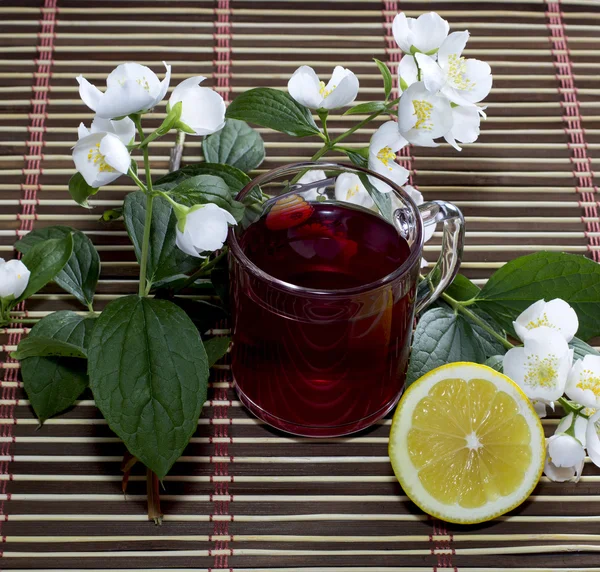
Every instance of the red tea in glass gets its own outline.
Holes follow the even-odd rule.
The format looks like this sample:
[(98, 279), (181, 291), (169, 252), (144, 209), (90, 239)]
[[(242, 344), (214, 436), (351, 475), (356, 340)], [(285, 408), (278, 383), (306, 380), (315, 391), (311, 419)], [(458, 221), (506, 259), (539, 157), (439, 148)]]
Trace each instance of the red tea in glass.
[(416, 208), (405, 195), (401, 198), (416, 211), (412, 221), (409, 210), (393, 224), (374, 212), (348, 203), (308, 201), (293, 194), (291, 200), (283, 199), (254, 223), (230, 236), (233, 325), (232, 367), (240, 400), (258, 417), (280, 429), (305, 436), (338, 436), (365, 428), (384, 415), (395, 405), (403, 389), (416, 303), (415, 295), (420, 266), (422, 224)]

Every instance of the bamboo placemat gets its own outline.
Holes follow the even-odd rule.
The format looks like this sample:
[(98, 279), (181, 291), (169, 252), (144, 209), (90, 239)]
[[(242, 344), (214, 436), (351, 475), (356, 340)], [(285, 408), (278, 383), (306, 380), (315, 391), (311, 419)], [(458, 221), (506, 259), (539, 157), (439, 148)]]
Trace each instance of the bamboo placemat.
[[(449, 20), (454, 30), (467, 28), (473, 33), (466, 54), (491, 63), (495, 85), (487, 100), (489, 116), (478, 142), (459, 154), (447, 146), (409, 149), (402, 159), (425, 197), (454, 201), (467, 216), (467, 240), (463, 272), (480, 284), (510, 258), (544, 249), (586, 254), (600, 261), (600, 229), (595, 172), (599, 166), (600, 128), (600, 5), (598, 0), (461, 1), (302, 0), (136, 1), (25, 0), (0, 2), (0, 256), (12, 258), (14, 240), (32, 228), (68, 223), (88, 233), (102, 254), (102, 273), (95, 304), (96, 310), (119, 295), (137, 292), (134, 252), (120, 223), (98, 223), (103, 207), (117, 206), (132, 186), (124, 179), (102, 190), (91, 213), (71, 202), (66, 185), (73, 168), (70, 152), (80, 120), (89, 124), (93, 114), (80, 102), (74, 77), (80, 73), (99, 83), (121, 61), (134, 60), (160, 70), (163, 58), (174, 66), (173, 86), (186, 76), (204, 74), (227, 100), (253, 86), (284, 87), (295, 68), (307, 63), (326, 76), (337, 63), (359, 74), (363, 102), (381, 94), (380, 79), (371, 57), (397, 64), (400, 55), (390, 34), (392, 17), (401, 9), (411, 16), (433, 9)], [(386, 457), (389, 419), (352, 438), (317, 441), (284, 437), (249, 416), (236, 400), (226, 363), (215, 370), (210, 397), (192, 442), (165, 482), (163, 527), (156, 527), (146, 521), (143, 477), (134, 471), (126, 500), (120, 492), (120, 462), (123, 450), (92, 403), (86, 399), (39, 430), (19, 383), (18, 365), (3, 354), (0, 411), (0, 569), (157, 570), (242, 570), (356, 572), (427, 570), (600, 570), (600, 472), (588, 462), (580, 484), (540, 483), (530, 500), (512, 514), (486, 525), (462, 527), (431, 520), (405, 499)], [(0, 331), (1, 350), (11, 351), (35, 319), (59, 309), (80, 309), (74, 299), (52, 286), (27, 301), (22, 322)], [(318, 144), (261, 130), (268, 150), (263, 170), (311, 156)], [(153, 164), (166, 173), (172, 138), (151, 146)], [(200, 139), (187, 138), (183, 161), (190, 164), (200, 159)], [(337, 114), (329, 130), (337, 133), (361, 118)], [(353, 140), (365, 145), (374, 129), (360, 129)], [(555, 431), (556, 419), (543, 421), (548, 433)], [(435, 257), (437, 235), (425, 256)]]

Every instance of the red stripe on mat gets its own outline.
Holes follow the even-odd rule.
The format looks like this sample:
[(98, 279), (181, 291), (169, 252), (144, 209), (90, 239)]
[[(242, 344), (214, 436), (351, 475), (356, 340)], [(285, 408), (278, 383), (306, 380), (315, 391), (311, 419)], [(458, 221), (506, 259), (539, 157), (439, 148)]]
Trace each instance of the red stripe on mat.
[(215, 60), (212, 62), (216, 69), (216, 82), (215, 89), (219, 92), (226, 102), (229, 102), (231, 88), (230, 85), (231, 71), (230, 67), (231, 51), (230, 43), (231, 37), (230, 14), (230, 4), (229, 0), (218, 0), (218, 7), (214, 10), (215, 16), (214, 27), (215, 25)]
[[(27, 172), (25, 183), (21, 185), (23, 193), (21, 203), (22, 209), (18, 217), (21, 225), (15, 234), (17, 239), (33, 228), (33, 222), (36, 217), (37, 193), (39, 189), (39, 177), (42, 171), (41, 164), (43, 153), (47, 99), (47, 89), (34, 91), (28, 129), (29, 139), (26, 144), (30, 158), (26, 160), (23, 173)], [(37, 67), (34, 87), (48, 88), (50, 82), (53, 52), (56, 9), (57, 0), (45, 0), (41, 11), (39, 42), (37, 48), (39, 57), (36, 61)], [(13, 423), (3, 424), (0, 433), (1, 437), (12, 437), (12, 441), (3, 442), (0, 446), (0, 455), (11, 457), (13, 430), (16, 420), (14, 416), (14, 405), (1, 405), (0, 410), (0, 419), (12, 419)], [(17, 387), (3, 386), (0, 395), (3, 400), (12, 400), (16, 398)], [(3, 380), (7, 382), (17, 382), (18, 368), (7, 368)], [(10, 333), (7, 345), (17, 345), (22, 337), (22, 333)], [(0, 474), (10, 474), (10, 460), (0, 462)], [(3, 521), (8, 520), (5, 510), (4, 500), (0, 504), (0, 531), (0, 535)], [(8, 481), (4, 480), (0, 482), (0, 493), (5, 495)], [(21, 329), (24, 325), (15, 322), (11, 327)], [(8, 354), (5, 363), (16, 363)], [(16, 310), (24, 311), (24, 303), (20, 303)], [(34, 201), (24, 204), (23, 201)], [(10, 500), (9, 494), (6, 500)], [(0, 551), (0, 557), (4, 553)], [(26, 219), (23, 215), (28, 215)]]
[[(400, 12), (398, 0), (383, 0), (382, 14), (384, 19), (385, 48), (387, 61), (386, 62), (392, 73), (393, 81), (393, 85), (392, 98), (398, 98), (398, 65), (402, 56), (397, 50), (397, 46), (392, 33), (392, 25), (395, 15)], [(397, 153), (397, 161), (401, 166), (410, 171), (408, 184), (414, 185), (413, 174), (413, 159), (410, 145), (406, 145)]]
[[(433, 571), (436, 572), (440, 569), (452, 569), (456, 572), (458, 568), (453, 564), (454, 549), (452, 545), (453, 535), (448, 533), (445, 523), (435, 518), (431, 518), (433, 530), (430, 536), (431, 554), (437, 556), (437, 565), (433, 565)], [(397, 47), (392, 31), (393, 20), (400, 10), (398, 0), (383, 0), (382, 14), (384, 19), (385, 48), (388, 66), (392, 72), (394, 89), (392, 93), (394, 98), (398, 97), (398, 82), (397, 71), (401, 56), (399, 52), (394, 51)], [(398, 152), (397, 161), (400, 165), (410, 171), (408, 183), (415, 186), (413, 174), (417, 175), (413, 167), (413, 158), (411, 152), (411, 146), (407, 145)], [(438, 538), (445, 535), (445, 539)]]
[(587, 152), (588, 146), (581, 121), (580, 110), (580, 104), (577, 95), (567, 38), (564, 27), (563, 14), (560, 7), (560, 0), (546, 0), (547, 8), (546, 16), (549, 33), (549, 39), (554, 60), (555, 74), (560, 87), (556, 88), (561, 98), (561, 105), (563, 112), (564, 131), (569, 140), (568, 146), (571, 153), (571, 160), (573, 167), (573, 175), (576, 180), (576, 190), (580, 195), (579, 205), (583, 208), (584, 214), (581, 221), (586, 224), (588, 248), (591, 252), (594, 260), (600, 263), (600, 251), (591, 248), (600, 246), (600, 236), (590, 236), (590, 232), (596, 233), (600, 232), (600, 222), (597, 204), (597, 197), (598, 187), (594, 183), (594, 176), (590, 159)]
[[(216, 86), (213, 80), (214, 87), (220, 94), (227, 103), (230, 97), (230, 83), (231, 73), (230, 68), (231, 50), (230, 5), (229, 0), (218, 0), (218, 5), (215, 11), (215, 58), (213, 62), (216, 72)], [(229, 457), (229, 442), (216, 442), (213, 449), (214, 476), (223, 477), (229, 476), (230, 463), (214, 462), (214, 458)], [(215, 540), (214, 549), (224, 553), (215, 555), (213, 565), (215, 569), (229, 569), (229, 556), (233, 554), (229, 540)], [(229, 537), (229, 521), (234, 519), (231, 515), (231, 519), (221, 520), (213, 520), (213, 535), (218, 536)], [(230, 431), (230, 424), (213, 424), (211, 432), (212, 437), (231, 440)], [(227, 501), (213, 501), (213, 516), (221, 516), (230, 515), (230, 506), (233, 497)], [(229, 419), (229, 405), (223, 406), (213, 406), (213, 413), (212, 420), (219, 419)], [(229, 485), (226, 479), (222, 482), (214, 481), (213, 494), (229, 496)], [(216, 388), (212, 398), (218, 401), (229, 402), (228, 388)], [(229, 380), (229, 372), (222, 370), (216, 370), (216, 381), (221, 383)]]

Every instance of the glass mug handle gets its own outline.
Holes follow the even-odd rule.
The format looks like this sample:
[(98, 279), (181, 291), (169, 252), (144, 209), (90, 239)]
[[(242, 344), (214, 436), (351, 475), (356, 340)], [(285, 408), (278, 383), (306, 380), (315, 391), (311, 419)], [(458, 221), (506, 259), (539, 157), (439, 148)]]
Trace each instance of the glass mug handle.
[(452, 282), (459, 270), (463, 250), (465, 230), (464, 218), (460, 210), (453, 204), (443, 201), (430, 201), (418, 206), (422, 219), (424, 228), (443, 221), (443, 236), (440, 256), (436, 264), (419, 286), (417, 296), (416, 313), (421, 312), (439, 297), (447, 286)]

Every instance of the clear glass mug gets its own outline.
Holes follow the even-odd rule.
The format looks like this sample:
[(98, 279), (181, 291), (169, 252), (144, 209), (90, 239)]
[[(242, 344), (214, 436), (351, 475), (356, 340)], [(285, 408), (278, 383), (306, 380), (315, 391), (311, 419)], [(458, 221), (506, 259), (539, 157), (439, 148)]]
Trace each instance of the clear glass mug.
[[(384, 177), (356, 166), (326, 163), (302, 163), (278, 168), (256, 178), (239, 193), (237, 201), (254, 202), (251, 219), (231, 229), (228, 237), (232, 318), (232, 371), (240, 401), (254, 414), (273, 427), (298, 435), (314, 437), (342, 436), (370, 426), (393, 408), (403, 392), (415, 313), (429, 306), (451, 282), (459, 269), (464, 239), (464, 220), (460, 211), (450, 203), (436, 200), (417, 206), (407, 193)], [(311, 273), (289, 282), (280, 277), (315, 258), (314, 249), (341, 260), (352, 274), (354, 260), (363, 266), (355, 273), (360, 281), (344, 288), (311, 284)], [(344, 173), (356, 174), (366, 186), (378, 179), (392, 187), (382, 205), (369, 209), (334, 200), (335, 178)], [(424, 227), (443, 222), (443, 240), (439, 260), (419, 286), (420, 267), (424, 238)], [(261, 235), (275, 206), (289, 203), (298, 208), (285, 211), (298, 218), (290, 229)], [(368, 277), (372, 264), (390, 263), (377, 249), (396, 249), (400, 243), (405, 250), (387, 274), (370, 281)], [(316, 183), (296, 183), (302, 174), (315, 170), (324, 170), (327, 180)], [(315, 229), (333, 238), (295, 242), (289, 237), (308, 236)], [(317, 212), (319, 219), (301, 220), (307, 208)]]

